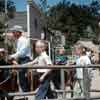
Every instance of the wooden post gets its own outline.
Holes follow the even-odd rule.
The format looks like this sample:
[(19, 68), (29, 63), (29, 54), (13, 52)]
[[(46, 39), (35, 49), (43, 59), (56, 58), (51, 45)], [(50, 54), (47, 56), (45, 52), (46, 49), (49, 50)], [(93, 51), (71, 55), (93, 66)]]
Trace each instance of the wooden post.
[(61, 88), (63, 91), (63, 99), (67, 98), (66, 97), (65, 92), (65, 78), (64, 73), (64, 69), (61, 69)]
[(88, 69), (87, 68), (83, 68), (83, 86), (84, 90), (83, 91), (83, 95), (86, 99), (87, 100), (90, 98), (90, 82), (89, 78)]

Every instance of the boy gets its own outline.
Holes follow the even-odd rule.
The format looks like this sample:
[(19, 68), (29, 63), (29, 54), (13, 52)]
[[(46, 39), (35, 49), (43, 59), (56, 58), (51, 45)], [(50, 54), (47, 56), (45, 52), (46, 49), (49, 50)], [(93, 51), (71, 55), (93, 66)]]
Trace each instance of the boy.
[(56, 65), (66, 65), (68, 60), (67, 56), (65, 55), (65, 51), (64, 47), (63, 47), (59, 49), (58, 53), (59, 53), (56, 57)]
[[(55, 64), (58, 65), (66, 65), (68, 60), (67, 56), (65, 55), (65, 51), (64, 47), (60, 48), (58, 51), (58, 56), (57, 54)], [(60, 76), (61, 70), (57, 69), (56, 71), (55, 69), (55, 74), (53, 80), (54, 85), (56, 89), (60, 89), (61, 85), (61, 80)], [(67, 74), (65, 71), (64, 75), (65, 73), (65, 79), (67, 75)]]
[[(49, 85), (51, 78), (51, 76), (50, 75), (52, 71), (51, 69), (37, 69), (37, 72), (39, 76), (41, 75), (40, 79), (39, 80), (41, 84), (40, 85), (38, 89), (37, 95), (36, 96), (36, 100), (40, 100), (45, 98), (45, 97), (48, 93), (48, 91), (51, 92), (49, 91), (50, 87), (49, 89), (50, 83)], [(38, 40), (36, 43), (35, 48), (36, 52), (38, 55), (38, 57), (31, 63), (34, 64), (41, 66), (47, 66), (50, 65), (48, 66), (52, 65), (52, 62), (50, 58), (47, 54), (46, 52), (47, 44), (46, 45), (45, 41), (41, 40)], [(52, 93), (49, 93), (48, 98), (52, 98)]]

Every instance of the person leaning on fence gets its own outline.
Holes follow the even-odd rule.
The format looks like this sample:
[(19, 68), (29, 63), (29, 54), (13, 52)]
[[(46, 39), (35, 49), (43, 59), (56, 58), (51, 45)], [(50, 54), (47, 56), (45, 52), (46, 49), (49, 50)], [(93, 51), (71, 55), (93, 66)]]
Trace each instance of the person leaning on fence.
[(68, 60), (67, 56), (65, 55), (65, 51), (64, 47), (60, 48), (58, 51), (58, 55), (56, 57), (56, 63), (55, 61), (56, 65), (66, 65)]
[[(9, 30), (12, 31), (13, 35), (16, 40), (16, 52), (14, 54), (10, 55), (10, 57), (8, 58), (13, 59), (17, 61), (18, 61), (19, 64), (24, 64), (30, 61), (31, 55), (31, 51), (30, 47), (29, 38), (28, 40), (25, 36), (24, 37), (22, 33), (25, 31), (23, 30), (22, 26), (15, 25), (14, 27)], [(19, 72), (19, 83), (21, 87), (22, 91), (26, 92), (29, 91), (29, 85), (27, 80), (28, 80), (26, 76), (27, 72), (27, 70), (25, 69), (20, 69)], [(16, 61), (15, 63), (17, 64)]]
[[(41, 100), (45, 98), (47, 96), (49, 98), (53, 98), (53, 95), (50, 88), (50, 81), (52, 77), (52, 73), (51, 75), (52, 70), (50, 69), (38, 69), (36, 70), (39, 76), (40, 76), (39, 80), (40, 84), (38, 88), (38, 91), (36, 95), (36, 100)], [(47, 54), (46, 52), (47, 44), (46, 45), (45, 41), (41, 40), (38, 40), (36, 43), (35, 48), (37, 55), (38, 53), (38, 57), (36, 57), (36, 58), (32, 63), (33, 65), (44, 66), (51, 66), (52, 64), (52, 62), (50, 58)]]
[[(65, 55), (65, 51), (64, 47), (61, 47), (58, 51), (58, 56), (57, 54), (55, 64), (58, 65), (66, 65), (68, 60), (67, 56)], [(58, 69), (59, 70), (55, 70), (55, 74), (52, 80), (56, 89), (60, 89), (61, 85), (61, 81), (60, 74), (61, 71)], [(67, 74), (65, 71), (65, 74), (64, 72), (66, 78)]]
[[(5, 91), (2, 87), (3, 84), (5, 84), (4, 81), (7, 82), (7, 81), (12, 82), (10, 81), (9, 81), (11, 77), (10, 73), (8, 69), (2, 70), (4, 69), (0, 69), (0, 76), (1, 74), (0, 81), (0, 94), (6, 93), (7, 92), (11, 92), (9, 91)], [(0, 65), (3, 66), (9, 65), (11, 64), (7, 61), (6, 56), (7, 58), (7, 50), (3, 49), (5, 48), (0, 48)], [(7, 97), (7, 100), (13, 100), (13, 97)], [(0, 100), (5, 100), (5, 97), (0, 97)], [(7, 88), (10, 87), (9, 85)]]
[[(92, 64), (91, 63), (90, 59), (89, 58), (86, 54), (85, 48), (81, 45), (79, 45), (75, 47), (75, 51), (77, 56), (76, 65), (79, 66), (84, 66)], [(84, 85), (83, 84), (83, 69), (81, 68), (77, 68), (76, 71), (76, 77), (78, 81), (76, 83), (74, 89), (75, 91), (74, 96), (77, 97), (83, 96)], [(88, 71), (89, 71), (89, 70), (88, 69)]]

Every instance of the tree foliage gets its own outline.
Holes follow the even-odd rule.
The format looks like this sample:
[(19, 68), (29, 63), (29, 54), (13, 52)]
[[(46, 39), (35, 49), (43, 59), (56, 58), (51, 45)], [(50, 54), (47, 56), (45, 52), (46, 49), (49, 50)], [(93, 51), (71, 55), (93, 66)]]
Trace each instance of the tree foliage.
[[(59, 30), (66, 33), (66, 39), (69, 44), (71, 44), (75, 43), (78, 39), (82, 38), (86, 38), (95, 39), (97, 35), (99, 27), (98, 26), (98, 21), (99, 23), (98, 16), (100, 15), (99, 13), (100, 9), (100, 5), (99, 1), (93, 1), (91, 4), (87, 5), (77, 5), (73, 3), (67, 2), (65, 1), (67, 0), (63, 0), (63, 1), (59, 3), (56, 5), (55, 5), (48, 10), (47, 17), (47, 27), (51, 29), (52, 30)], [(88, 26), (89, 28), (90, 26), (92, 31), (88, 32), (87, 30)]]
[[(7, 3), (7, 14), (9, 18), (13, 18), (14, 16), (14, 14), (16, 10), (16, 9), (14, 4), (15, 3), (10, 0), (8, 0)], [(5, 8), (6, 4), (5, 6), (5, 0), (0, 0), (0, 13), (5, 13)]]
[[(16, 9), (14, 4), (15, 3), (10, 0), (7, 1), (7, 7), (5, 7), (5, 0), (0, 0), (0, 33), (3, 33), (6, 27), (7, 27), (6, 24), (6, 23), (8, 20), (13, 18), (15, 14)], [(6, 10), (4, 9), (7, 8)]]

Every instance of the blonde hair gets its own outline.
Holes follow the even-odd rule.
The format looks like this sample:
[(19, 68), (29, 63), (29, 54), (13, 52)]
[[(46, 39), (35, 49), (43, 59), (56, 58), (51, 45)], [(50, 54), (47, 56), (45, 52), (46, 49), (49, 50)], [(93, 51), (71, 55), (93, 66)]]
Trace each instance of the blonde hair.
[(35, 45), (41, 47), (45, 49), (43, 50), (46, 50), (48, 46), (47, 42), (43, 40), (37, 40)]
[(65, 53), (65, 49), (66, 48), (62, 47), (58, 50), (58, 53), (62, 52)]

